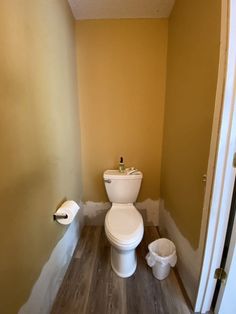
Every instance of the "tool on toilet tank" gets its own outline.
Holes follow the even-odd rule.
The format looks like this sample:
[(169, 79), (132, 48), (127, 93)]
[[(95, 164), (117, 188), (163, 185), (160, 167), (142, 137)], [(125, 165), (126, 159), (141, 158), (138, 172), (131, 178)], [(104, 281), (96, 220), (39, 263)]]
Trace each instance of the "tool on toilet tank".
[(131, 175), (137, 173), (138, 171), (138, 169), (134, 167), (131, 167), (126, 169), (126, 173), (127, 175)]

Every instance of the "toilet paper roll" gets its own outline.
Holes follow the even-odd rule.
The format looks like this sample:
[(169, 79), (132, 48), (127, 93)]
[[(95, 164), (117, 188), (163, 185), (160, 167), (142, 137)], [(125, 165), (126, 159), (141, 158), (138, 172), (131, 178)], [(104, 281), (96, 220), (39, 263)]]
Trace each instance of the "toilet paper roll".
[[(74, 201), (73, 200), (69, 200), (69, 201), (64, 202), (54, 215), (54, 216), (58, 223), (65, 225), (66, 225), (70, 224), (73, 220), (77, 213), (80, 208), (78, 204)], [(62, 218), (56, 216), (64, 216), (67, 215), (67, 218)]]

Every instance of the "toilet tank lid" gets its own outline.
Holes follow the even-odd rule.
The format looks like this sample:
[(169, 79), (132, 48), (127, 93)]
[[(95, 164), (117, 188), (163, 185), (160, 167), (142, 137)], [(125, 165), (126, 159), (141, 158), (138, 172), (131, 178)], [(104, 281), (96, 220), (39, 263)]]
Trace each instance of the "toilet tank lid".
[(141, 171), (136, 171), (131, 174), (127, 174), (126, 170), (124, 173), (119, 172), (119, 170), (106, 170), (103, 175), (103, 178), (106, 179), (115, 179), (130, 180), (141, 179), (143, 176)]

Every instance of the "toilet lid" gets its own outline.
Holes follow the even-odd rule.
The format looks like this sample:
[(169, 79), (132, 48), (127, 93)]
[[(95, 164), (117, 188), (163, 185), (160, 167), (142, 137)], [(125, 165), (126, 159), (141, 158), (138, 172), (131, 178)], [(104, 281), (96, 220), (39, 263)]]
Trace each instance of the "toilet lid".
[(111, 208), (107, 214), (105, 224), (106, 224), (106, 228), (111, 235), (118, 241), (127, 244), (133, 242), (143, 233), (143, 222), (141, 214), (137, 211), (133, 205), (117, 205)]

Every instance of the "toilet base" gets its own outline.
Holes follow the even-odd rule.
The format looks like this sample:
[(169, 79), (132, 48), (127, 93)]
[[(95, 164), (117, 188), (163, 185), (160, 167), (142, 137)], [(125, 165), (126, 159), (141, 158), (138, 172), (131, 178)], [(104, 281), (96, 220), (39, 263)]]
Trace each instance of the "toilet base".
[(122, 278), (126, 278), (132, 276), (134, 273), (136, 269), (137, 265), (137, 261), (135, 249), (129, 250), (125, 250), (123, 251), (118, 249), (114, 247), (111, 247), (111, 265), (113, 270), (118, 276)]

